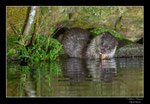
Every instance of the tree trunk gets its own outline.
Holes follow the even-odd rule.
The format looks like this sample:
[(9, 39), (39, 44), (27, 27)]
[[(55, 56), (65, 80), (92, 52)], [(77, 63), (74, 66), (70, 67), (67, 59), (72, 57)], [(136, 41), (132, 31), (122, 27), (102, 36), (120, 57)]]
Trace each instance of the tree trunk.
[(28, 45), (30, 41), (29, 42), (30, 39), (25, 37), (30, 36), (30, 34), (29, 34), (33, 23), (36, 12), (36, 8), (38, 8), (36, 6), (32, 6), (30, 12), (26, 26), (24, 30), (23, 35), (21, 39), (22, 42), (27, 46)]

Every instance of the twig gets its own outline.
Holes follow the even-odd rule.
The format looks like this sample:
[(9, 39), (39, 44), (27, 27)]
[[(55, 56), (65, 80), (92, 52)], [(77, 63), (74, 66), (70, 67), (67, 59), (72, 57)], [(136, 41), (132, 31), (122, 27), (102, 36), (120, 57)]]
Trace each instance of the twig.
[(51, 36), (52, 37), (61, 29), (69, 23), (65, 23), (65, 24), (59, 27)]
[(13, 31), (18, 35), (19, 35), (19, 33), (12, 23), (9, 21), (8, 21)]

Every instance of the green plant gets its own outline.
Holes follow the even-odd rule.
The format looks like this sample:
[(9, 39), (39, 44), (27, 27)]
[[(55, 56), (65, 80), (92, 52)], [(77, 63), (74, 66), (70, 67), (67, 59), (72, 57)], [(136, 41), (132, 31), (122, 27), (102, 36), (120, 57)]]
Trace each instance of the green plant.
[(11, 49), (13, 47), (15, 47), (16, 43), (15, 45), (14, 41), (17, 41), (18, 38), (16, 34), (15, 36), (14, 34), (10, 36), (7, 36), (7, 51)]
[[(13, 60), (17, 58), (19, 54), (16, 48), (16, 41), (17, 43), (20, 41), (17, 41), (21, 38), (22, 34), (22, 31), (20, 26), (18, 29), (19, 30), (19, 34), (16, 34), (9, 36), (7, 36), (7, 57), (8, 59), (12, 59)], [(19, 35), (19, 38), (18, 36)], [(20, 44), (21, 44), (21, 43), (20, 42)]]
[[(47, 60), (49, 59), (51, 61), (55, 60), (57, 61), (60, 59), (57, 59), (58, 56), (63, 53), (63, 48), (62, 44), (61, 44), (55, 39), (51, 37), (52, 33), (54, 32), (54, 28), (50, 28), (50, 35), (48, 36), (42, 36), (39, 34), (36, 35), (36, 39), (35, 43), (33, 43), (28, 47), (23, 43), (25, 43), (24, 41), (27, 40), (31, 39), (32, 36), (28, 36), (23, 39), (24, 40), (22, 41), (18, 40), (20, 41), (15, 41), (15, 43), (19, 44), (19, 47), (18, 47), (14, 49), (10, 49), (7, 54), (7, 56), (12, 57), (13, 54), (17, 55), (19, 60), (23, 60), (23, 58), (25, 62), (29, 61), (32, 62), (36, 62), (42, 60)], [(22, 33), (21, 30), (20, 33)]]
[[(19, 51), (21, 51), (21, 55), (17, 58), (21, 59), (23, 58), (28, 59), (32, 62), (41, 60), (45, 60), (50, 59), (50, 61), (55, 60), (56, 60), (59, 55), (59, 54), (63, 53), (62, 46), (57, 40), (46, 36), (42, 36), (38, 35), (37, 38), (37, 39), (36, 43), (32, 43), (34, 44), (30, 47), (27, 47), (26, 49), (26, 47), (22, 42), (18, 41), (16, 42), (20, 44), (20, 46), (18, 48)], [(27, 61), (26, 59), (25, 61)]]
[(95, 36), (103, 32), (109, 32), (114, 36), (119, 39), (124, 39), (124, 37), (114, 30), (110, 29), (98, 28), (92, 30), (89, 32), (91, 32), (93, 36)]

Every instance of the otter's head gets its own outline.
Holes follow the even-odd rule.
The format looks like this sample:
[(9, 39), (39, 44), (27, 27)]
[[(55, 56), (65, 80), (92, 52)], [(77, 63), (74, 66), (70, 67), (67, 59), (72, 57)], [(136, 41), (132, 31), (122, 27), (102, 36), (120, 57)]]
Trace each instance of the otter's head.
[(101, 35), (100, 39), (99, 48), (100, 49), (99, 54), (100, 54), (102, 59), (108, 59), (113, 57), (115, 53), (117, 47), (118, 41), (115, 37), (108, 32), (104, 32), (99, 35)]

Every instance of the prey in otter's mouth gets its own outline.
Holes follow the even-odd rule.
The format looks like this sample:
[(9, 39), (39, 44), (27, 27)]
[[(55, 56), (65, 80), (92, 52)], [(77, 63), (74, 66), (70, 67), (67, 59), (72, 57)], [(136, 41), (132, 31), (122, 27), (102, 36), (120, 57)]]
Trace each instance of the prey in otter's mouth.
[(102, 60), (107, 59), (109, 59), (108, 56), (107, 56), (104, 54), (100, 53), (100, 56)]
[[(108, 50), (106, 52), (102, 52), (98, 53), (100, 54), (100, 58), (103, 60), (104, 59), (111, 59), (114, 55), (116, 51), (117, 45), (113, 48), (114, 49)], [(118, 44), (117, 42), (116, 44)]]

